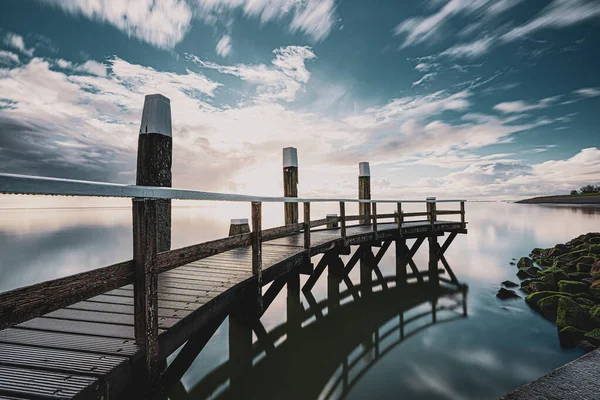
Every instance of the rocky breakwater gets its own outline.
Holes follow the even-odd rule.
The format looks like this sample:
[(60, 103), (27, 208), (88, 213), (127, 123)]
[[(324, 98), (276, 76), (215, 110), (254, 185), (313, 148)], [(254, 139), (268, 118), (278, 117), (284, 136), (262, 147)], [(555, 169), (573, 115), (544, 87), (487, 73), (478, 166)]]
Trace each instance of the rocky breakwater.
[[(589, 349), (600, 346), (600, 233), (589, 233), (580, 236), (564, 244), (560, 244), (548, 249), (534, 248), (529, 257), (522, 257), (517, 264), (517, 276), (522, 280), (520, 290), (528, 294), (525, 300), (530, 307), (558, 326), (561, 344), (565, 346), (581, 346)], [(498, 293), (498, 297), (505, 298), (518, 296), (516, 292), (502, 288)]]

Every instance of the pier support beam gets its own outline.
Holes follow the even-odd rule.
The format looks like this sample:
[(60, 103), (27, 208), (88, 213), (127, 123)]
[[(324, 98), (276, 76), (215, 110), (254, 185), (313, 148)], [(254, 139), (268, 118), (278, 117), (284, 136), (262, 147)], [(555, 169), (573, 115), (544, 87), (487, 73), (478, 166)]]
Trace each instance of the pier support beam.
[(229, 315), (229, 333), (228, 337), (229, 349), (230, 381), (231, 390), (235, 398), (243, 397), (243, 393), (244, 383), (247, 376), (252, 367), (253, 356), (252, 355), (252, 330), (251, 326), (243, 315), (236, 312)]
[[(145, 186), (172, 187), (172, 133), (170, 100), (166, 97), (159, 94), (146, 95), (145, 98), (138, 141), (136, 185)], [(171, 249), (171, 199), (158, 199), (157, 204), (158, 236), (158, 252), (167, 251)]]
[[(284, 197), (298, 197), (298, 164), (297, 149), (292, 147), (283, 148), (283, 175)], [(298, 203), (284, 203), (284, 211), (285, 223), (286, 225), (298, 223)]]

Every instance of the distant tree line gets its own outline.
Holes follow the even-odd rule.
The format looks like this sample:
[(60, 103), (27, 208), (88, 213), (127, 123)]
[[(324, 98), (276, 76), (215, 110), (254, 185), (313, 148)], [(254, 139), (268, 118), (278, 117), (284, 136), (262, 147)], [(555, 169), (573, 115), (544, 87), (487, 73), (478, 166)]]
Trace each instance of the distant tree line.
[(572, 195), (583, 194), (596, 193), (600, 193), (600, 185), (595, 185), (597, 186), (591, 185), (585, 185), (580, 188), (578, 192), (578, 190), (573, 190), (569, 193)]

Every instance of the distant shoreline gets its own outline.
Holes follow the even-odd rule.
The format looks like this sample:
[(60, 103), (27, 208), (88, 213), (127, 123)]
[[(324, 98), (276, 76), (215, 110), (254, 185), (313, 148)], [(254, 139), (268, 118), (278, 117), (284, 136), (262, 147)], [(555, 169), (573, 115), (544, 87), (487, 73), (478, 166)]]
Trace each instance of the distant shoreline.
[(600, 194), (594, 193), (595, 194), (581, 195), (568, 195), (546, 196), (537, 197), (516, 201), (516, 203), (529, 204), (541, 204), (545, 203), (556, 204), (574, 204), (578, 205), (589, 204), (600, 204)]

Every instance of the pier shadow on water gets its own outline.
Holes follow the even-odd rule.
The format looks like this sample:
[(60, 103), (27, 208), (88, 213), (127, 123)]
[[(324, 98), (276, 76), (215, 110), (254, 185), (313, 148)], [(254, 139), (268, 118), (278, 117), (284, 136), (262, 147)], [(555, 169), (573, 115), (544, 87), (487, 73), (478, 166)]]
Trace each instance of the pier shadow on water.
[[(317, 302), (311, 292), (302, 292), (288, 289), (286, 298), (287, 320), (267, 331), (259, 320), (245, 320), (230, 316), (224, 324), (228, 325), (229, 354), (227, 359), (186, 390), (180, 381), (172, 389), (168, 397), (174, 400), (211, 398), (218, 399), (332, 399), (345, 398), (359, 380), (391, 351), (435, 324), (451, 323), (467, 316), (466, 289), (446, 286), (433, 287), (427, 283), (408, 283), (396, 285), (392, 280), (385, 289), (378, 280), (364, 285), (339, 285), (343, 280), (330, 273), (327, 277), (327, 298)], [(258, 334), (253, 342), (253, 331)]]

